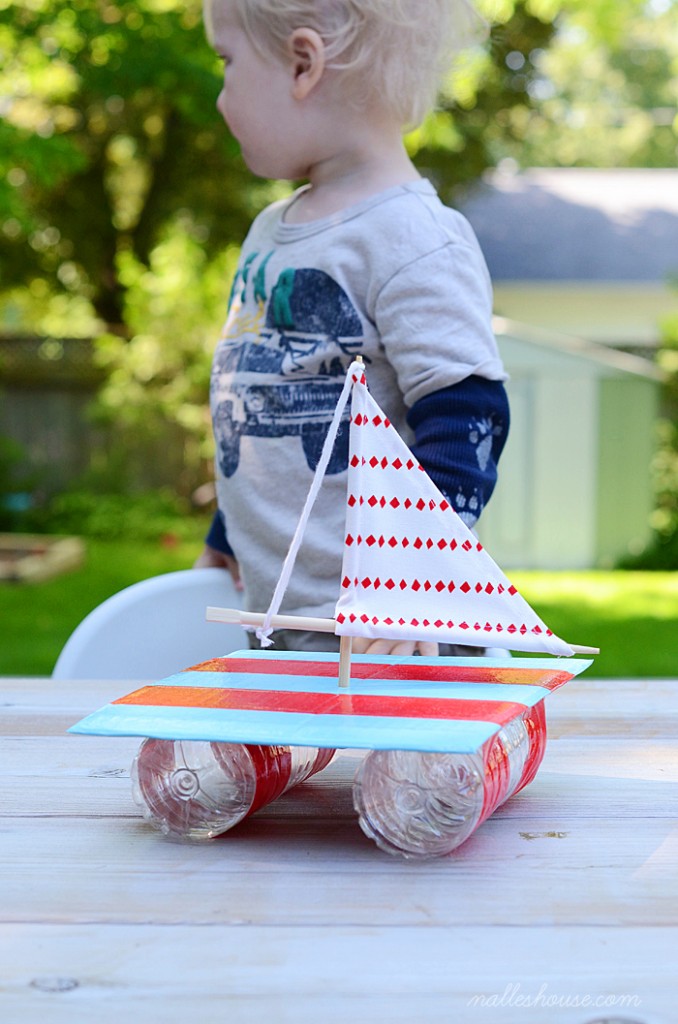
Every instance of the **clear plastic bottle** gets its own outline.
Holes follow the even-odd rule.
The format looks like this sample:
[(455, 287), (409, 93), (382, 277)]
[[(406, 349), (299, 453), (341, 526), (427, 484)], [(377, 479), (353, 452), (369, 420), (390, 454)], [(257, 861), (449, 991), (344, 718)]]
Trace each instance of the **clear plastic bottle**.
[(134, 799), (151, 825), (173, 839), (208, 840), (227, 831), (247, 816), (328, 765), (334, 755), (335, 750), (306, 747), (266, 746), (215, 742), (146, 739), (142, 744), (131, 768)]
[(543, 700), (501, 729), (478, 755), (402, 751), (371, 751), (359, 766), (353, 786), (353, 800), (362, 830), (384, 851), (410, 858), (428, 858), (448, 854), (458, 847), (497, 807), (533, 779), (544, 754), (546, 738), (544, 705)]

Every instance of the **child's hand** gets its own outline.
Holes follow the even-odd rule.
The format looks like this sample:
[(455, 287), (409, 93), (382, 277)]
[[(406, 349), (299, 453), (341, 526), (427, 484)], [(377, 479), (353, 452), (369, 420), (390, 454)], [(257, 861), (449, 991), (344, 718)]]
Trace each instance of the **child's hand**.
[(194, 564), (194, 568), (225, 568), (230, 572), (236, 589), (241, 592), (244, 588), (240, 575), (239, 565), (236, 559), (231, 555), (226, 554), (216, 549), (206, 545), (198, 558)]
[(389, 655), (410, 656), (417, 652), (423, 656), (430, 657), (437, 657), (439, 652), (438, 643), (431, 641), (404, 641), (384, 639), (371, 639), (358, 637), (353, 640), (352, 651), (357, 654), (368, 654)]

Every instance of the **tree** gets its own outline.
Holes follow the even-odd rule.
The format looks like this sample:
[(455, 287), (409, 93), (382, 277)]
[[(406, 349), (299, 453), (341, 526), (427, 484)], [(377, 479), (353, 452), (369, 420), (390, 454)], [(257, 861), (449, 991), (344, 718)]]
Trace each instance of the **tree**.
[[(213, 108), (220, 86), (220, 68), (203, 35), (200, 0), (72, 0), (0, 0), (1, 111), (0, 139), (0, 277), (2, 289), (29, 282), (34, 300), (45, 294), (84, 299), (107, 330), (129, 335), (121, 261), (128, 254), (148, 269), (153, 250), (180, 216), (182, 232), (191, 234), (209, 257), (242, 236), (254, 213), (277, 192), (275, 186), (254, 181), (238, 156), (237, 148)], [(492, 146), (497, 132), (514, 132), (513, 110), (530, 104), (529, 87), (536, 70), (515, 65), (515, 55), (546, 48), (554, 31), (542, 0), (485, 0), (495, 26), (489, 51), (478, 50), (452, 79), (447, 103), (410, 142), (423, 170), (435, 177), (444, 193), (478, 176), (494, 159)]]
[(665, 569), (678, 569), (678, 312), (662, 323), (662, 344), (658, 353), (658, 362), (665, 374), (663, 392), (663, 414), (658, 423), (659, 441), (652, 468), (655, 482), (656, 505), (651, 522), (654, 532), (654, 537), (648, 549), (639, 556), (636, 563), (641, 567)]
[(99, 420), (116, 424), (115, 441), (120, 457), (109, 448), (97, 487), (133, 487), (146, 444), (171, 429), (174, 468), (182, 467), (184, 477), (171, 479), (186, 494), (197, 484), (211, 443), (207, 402), (210, 356), (228, 293), (235, 241), (240, 239), (256, 211), (276, 192), (275, 184), (253, 182), (214, 106), (221, 85), (219, 64), (204, 37), (200, 0), (0, 0), (0, 322), (17, 330), (96, 337), (96, 359), (108, 372), (94, 412)]
[[(281, 188), (252, 179), (213, 106), (220, 87), (220, 67), (203, 34), (200, 0), (0, 0), (0, 290), (29, 284), (32, 302), (60, 295), (62, 310), (84, 302), (108, 330), (129, 335), (120, 259), (128, 254), (148, 269), (154, 247), (181, 221), (181, 232), (190, 234), (210, 258), (241, 237), (255, 212)], [(491, 26), (489, 45), (471, 52), (450, 79), (443, 105), (408, 142), (421, 169), (432, 176), (446, 197), (508, 155), (520, 164), (675, 165), (676, 125), (671, 122), (678, 95), (678, 37), (671, 31), (677, 0), (478, 0)]]
[(505, 156), (514, 159), (519, 166), (675, 167), (678, 148), (678, 34), (675, 29), (678, 6), (676, 0), (563, 0), (551, 6), (560, 8), (554, 22), (555, 32), (548, 47), (540, 46), (529, 52), (522, 50), (508, 58), (529, 71), (526, 89), (530, 101), (501, 112), (498, 129), (491, 130), (490, 153), (495, 162)]
[(200, 0), (138, 0), (114, 3), (107, 0), (17, 0), (0, 0), (4, 13), (0, 29), (2, 116), (0, 127), (0, 228), (0, 278), (3, 289), (27, 282), (43, 281), (51, 292), (87, 297), (100, 321), (109, 329), (125, 334), (124, 287), (118, 261), (126, 252), (148, 267), (151, 253), (175, 217), (181, 216), (182, 230), (192, 233), (210, 255), (240, 236), (268, 187), (254, 187), (213, 107), (220, 87), (215, 58), (203, 37)]
[(434, 179), (443, 196), (451, 201), (460, 189), (479, 178), (482, 173), (510, 151), (525, 111), (532, 108), (533, 85), (540, 73), (533, 58), (535, 53), (542, 53), (551, 43), (555, 30), (552, 6), (537, 1), (487, 0), (479, 5), (487, 17), (490, 30), (487, 45), (462, 56), (458, 65), (450, 74), (440, 107), (409, 140), (410, 148), (420, 169)]

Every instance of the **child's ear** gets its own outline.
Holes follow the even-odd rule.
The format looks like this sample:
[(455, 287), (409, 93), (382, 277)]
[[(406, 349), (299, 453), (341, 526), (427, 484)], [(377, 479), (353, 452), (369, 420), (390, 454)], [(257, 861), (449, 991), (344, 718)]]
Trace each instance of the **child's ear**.
[(292, 94), (295, 99), (302, 100), (308, 96), (320, 80), (325, 70), (325, 49), (323, 41), (319, 34), (313, 29), (301, 27), (297, 29), (290, 35), (288, 43), (290, 52), (293, 75), (293, 89)]

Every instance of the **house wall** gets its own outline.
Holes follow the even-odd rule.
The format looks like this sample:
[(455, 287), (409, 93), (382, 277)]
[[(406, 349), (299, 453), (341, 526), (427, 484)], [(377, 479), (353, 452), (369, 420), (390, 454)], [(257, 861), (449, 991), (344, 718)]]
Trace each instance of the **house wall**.
[(534, 493), (535, 520), (530, 566), (560, 569), (579, 568), (595, 564), (596, 457), (598, 426), (597, 379), (585, 370), (575, 374), (569, 366), (570, 374), (540, 378), (536, 391), (534, 461)]
[(500, 466), (500, 477), (495, 493), (481, 520), (478, 532), (491, 555), (502, 567), (565, 570), (611, 565), (646, 538), (652, 499), (648, 467), (653, 446), (658, 390), (656, 382), (597, 363), (592, 359), (506, 336), (498, 338), (510, 379), (507, 385), (512, 409), (511, 431)]
[(478, 533), (492, 556), (502, 567), (563, 569), (587, 567), (595, 562), (596, 525), (596, 460), (598, 417), (596, 378), (581, 376), (546, 377), (539, 374), (514, 371), (508, 386), (512, 415), (511, 431), (500, 466), (500, 478), (492, 500), (483, 515)]
[(532, 497), (535, 488), (534, 431), (536, 382), (534, 376), (525, 374), (513, 377), (508, 387), (511, 407), (511, 426), (509, 436), (501, 461), (498, 483), (490, 503), (482, 515), (478, 530), (481, 539), (494, 559), (504, 568), (529, 565), (532, 559), (532, 546), (536, 516)]
[(500, 282), (494, 285), (495, 307), (498, 315), (530, 324), (539, 328), (614, 346), (655, 348), (659, 341), (659, 323), (664, 316), (675, 314), (677, 303), (675, 290), (667, 284), (649, 282), (637, 283), (591, 282)]
[(622, 555), (638, 553), (650, 539), (649, 518), (653, 507), (651, 465), (655, 449), (655, 426), (659, 410), (659, 396), (657, 387), (653, 382), (630, 378), (608, 378), (602, 380), (600, 386), (601, 421), (605, 425), (599, 436), (598, 469), (599, 482), (596, 530), (597, 563), (604, 566), (613, 565)]

